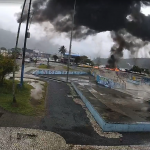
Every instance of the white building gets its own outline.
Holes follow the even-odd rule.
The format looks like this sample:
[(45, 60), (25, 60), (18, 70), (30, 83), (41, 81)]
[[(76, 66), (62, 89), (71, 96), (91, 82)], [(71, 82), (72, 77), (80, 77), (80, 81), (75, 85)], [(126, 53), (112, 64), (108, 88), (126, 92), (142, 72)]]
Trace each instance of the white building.
[(0, 49), (0, 54), (4, 56), (7, 56), (8, 55), (8, 51), (6, 50)]

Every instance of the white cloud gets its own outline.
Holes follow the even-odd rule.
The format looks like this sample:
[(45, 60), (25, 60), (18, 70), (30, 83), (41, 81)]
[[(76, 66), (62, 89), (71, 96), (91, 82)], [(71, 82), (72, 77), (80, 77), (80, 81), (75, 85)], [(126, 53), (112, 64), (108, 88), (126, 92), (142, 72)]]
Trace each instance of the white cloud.
[(150, 15), (150, 6), (142, 5), (141, 10), (142, 13), (147, 16)]
[[(75, 39), (72, 43), (72, 52), (79, 53), (77, 54), (83, 55), (87, 55), (91, 58), (99, 57), (104, 58), (105, 58), (109, 57), (110, 53), (111, 46), (113, 45), (113, 42), (111, 38), (110, 33), (108, 30), (107, 32), (103, 32), (99, 33), (96, 35), (92, 36), (88, 36), (87, 39), (80, 41), (75, 41)], [(67, 38), (62, 34), (60, 38), (55, 38), (51, 40), (56, 44), (64, 45), (68, 50), (69, 48), (69, 46), (70, 40)]]
[[(8, 5), (4, 6), (6, 5), (1, 5), (0, 8), (0, 18), (4, 18), (0, 20), (0, 28), (14, 32), (16, 32), (18, 27), (18, 22), (17, 24), (15, 16), (14, 14), (18, 12), (20, 12), (20, 7), (22, 6), (18, 5)], [(24, 27), (26, 26), (24, 25), (23, 25)]]
[[(103, 58), (104, 58), (108, 57), (110, 53), (110, 49), (112, 44), (112, 40), (110, 37), (110, 33), (108, 32), (103, 32), (93, 36), (88, 36), (86, 40), (78, 41), (73, 41), (72, 46), (72, 51), (81, 55), (87, 55), (91, 58), (93, 58), (99, 56)], [(0, 20), (0, 28), (11, 31), (17, 33), (18, 25), (18, 24), (16, 21), (16, 17), (17, 16), (13, 15), (21, 11), (21, 5), (16, 5), (8, 6), (10, 5), (4, 5), (0, 6), (0, 18), (6, 18)], [(37, 39), (47, 36), (48, 40), (50, 40), (59, 45), (65, 45), (68, 50), (69, 48), (69, 46), (70, 40), (63, 35), (65, 34), (59, 34), (59, 36), (55, 36), (58, 35), (51, 32), (49, 34), (45, 34), (44, 29), (47, 26), (52, 27), (50, 23), (46, 23), (46, 22), (42, 24), (37, 24), (31, 25), (30, 32), (31, 32), (31, 36), (33, 36)], [(24, 34), (25, 30), (25, 24), (22, 24), (21, 33), (22, 34)]]

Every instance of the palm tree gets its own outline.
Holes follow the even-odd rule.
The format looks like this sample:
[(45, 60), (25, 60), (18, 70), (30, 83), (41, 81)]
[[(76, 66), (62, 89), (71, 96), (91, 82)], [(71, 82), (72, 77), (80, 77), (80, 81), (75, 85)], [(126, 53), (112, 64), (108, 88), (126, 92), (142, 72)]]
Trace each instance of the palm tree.
[(61, 53), (61, 55), (65, 55), (66, 51), (66, 50), (65, 46), (61, 46), (59, 49), (59, 53)]

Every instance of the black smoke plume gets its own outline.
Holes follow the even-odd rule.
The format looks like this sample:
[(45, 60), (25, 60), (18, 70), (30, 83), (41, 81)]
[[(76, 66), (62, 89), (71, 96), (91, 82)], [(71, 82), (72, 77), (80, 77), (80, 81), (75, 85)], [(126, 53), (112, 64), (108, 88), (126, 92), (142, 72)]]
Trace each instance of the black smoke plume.
[[(118, 32), (114, 33), (115, 35), (116, 36), (112, 37), (115, 43), (118, 44), (118, 47), (114, 49), (112, 46), (111, 51), (111, 55), (109, 59), (108, 60), (108, 66), (112, 68), (116, 68), (118, 66), (116, 66), (120, 58), (123, 57), (123, 50), (126, 49), (128, 50), (133, 54), (137, 53), (140, 48), (148, 44), (149, 44), (150, 36), (150, 25), (149, 27), (150, 21), (150, 16), (145, 16), (145, 15), (141, 13), (141, 7), (143, 4), (148, 5), (150, 5), (150, 3), (149, 2), (145, 2), (141, 3), (142, 2), (135, 3), (135, 2), (131, 5), (130, 9), (129, 14), (131, 20), (128, 20), (127, 18), (125, 26), (126, 30), (119, 30)], [(142, 39), (138, 39), (138, 37), (140, 38)]]
[[(135, 36), (144, 40), (150, 40), (150, 16), (146, 16), (140, 12), (141, 4), (149, 5), (149, 0), (123, 0), (125, 1), (119, 0), (76, 0), (76, 7), (74, 27), (74, 36), (79, 39), (85, 38), (89, 35), (104, 31), (116, 31), (116, 41), (118, 45), (117, 49), (115, 49), (114, 56), (111, 57), (109, 62), (113, 62), (112, 60), (116, 61), (115, 56), (120, 57), (123, 55), (123, 50), (126, 45), (124, 41), (123, 36), (120, 36), (118, 31), (125, 28), (127, 32), (128, 32)], [(72, 24), (72, 17), (74, 5), (74, 0), (35, 0), (32, 6), (32, 10), (34, 14), (32, 21), (35, 22), (41, 23), (49, 20), (54, 27), (57, 32), (63, 32), (67, 33), (71, 30)], [(24, 13), (23, 21), (27, 20), (26, 19), (26, 13)], [(127, 19), (127, 16), (130, 15), (130, 20)], [(20, 18), (17, 18), (18, 22), (20, 22)], [(128, 41), (128, 47), (130, 47), (129, 43)], [(111, 66), (115, 65), (115, 61), (113, 65)], [(112, 50), (113, 53), (113, 47)]]
[(113, 45), (116, 47), (112, 47), (111, 50), (111, 55), (109, 59), (108, 58), (108, 63), (110, 68), (116, 68), (117, 67), (116, 64), (119, 60), (119, 58), (123, 57), (123, 50), (126, 46), (126, 43), (123, 37), (117, 33), (113, 33), (113, 37), (112, 35), (113, 41), (118, 45)]
[[(74, 31), (77, 31), (77, 38), (81, 38), (87, 34), (87, 35), (92, 34), (96, 32), (106, 31), (110, 31), (114, 30), (116, 31), (120, 29), (125, 28), (126, 24), (126, 17), (129, 12), (129, 9), (132, 4), (133, 0), (120, 1), (118, 0), (77, 0), (76, 4), (75, 23), (74, 27)], [(74, 0), (48, 0), (50, 1), (44, 0), (38, 0), (34, 1), (32, 6), (32, 10), (34, 13), (33, 22), (39, 22), (50, 21), (58, 32), (68, 32), (71, 30), (72, 20), (72, 16), (74, 4)], [(27, 20), (26, 19), (26, 14), (24, 14), (23, 21)], [(80, 27), (86, 27), (86, 30), (85, 30)], [(18, 23), (20, 20), (20, 18), (18, 18)], [(134, 0), (138, 2), (140, 1), (138, 0)], [(129, 27), (129, 30), (131, 30), (131, 27)]]

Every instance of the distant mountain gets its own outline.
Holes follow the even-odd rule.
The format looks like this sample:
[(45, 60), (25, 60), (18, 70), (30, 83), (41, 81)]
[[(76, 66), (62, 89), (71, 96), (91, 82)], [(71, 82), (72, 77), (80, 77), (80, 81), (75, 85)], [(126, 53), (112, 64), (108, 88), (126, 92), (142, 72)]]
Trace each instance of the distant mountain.
[[(52, 53), (52, 54), (57, 52), (56, 51), (58, 52), (59, 45), (55, 45), (49, 41), (46, 37), (39, 40), (37, 40), (33, 37), (32, 37), (28, 39), (27, 44), (27, 48), (33, 49), (37, 49), (43, 51), (43, 52)], [(10, 49), (14, 47), (15, 47), (16, 35), (15, 33), (1, 29), (0, 30), (0, 47), (7, 47), (5, 48)], [(22, 48), (24, 43), (24, 37), (22, 34), (19, 39), (18, 47)]]
[[(142, 68), (145, 68), (150, 69), (150, 58), (131, 58), (129, 59), (120, 59), (120, 60), (117, 65), (119, 66), (117, 67), (124, 68), (130, 68), (133, 66), (131, 65), (136, 65)], [(108, 60), (108, 58), (97, 58), (93, 60), (94, 63), (102, 65), (106, 65)]]

